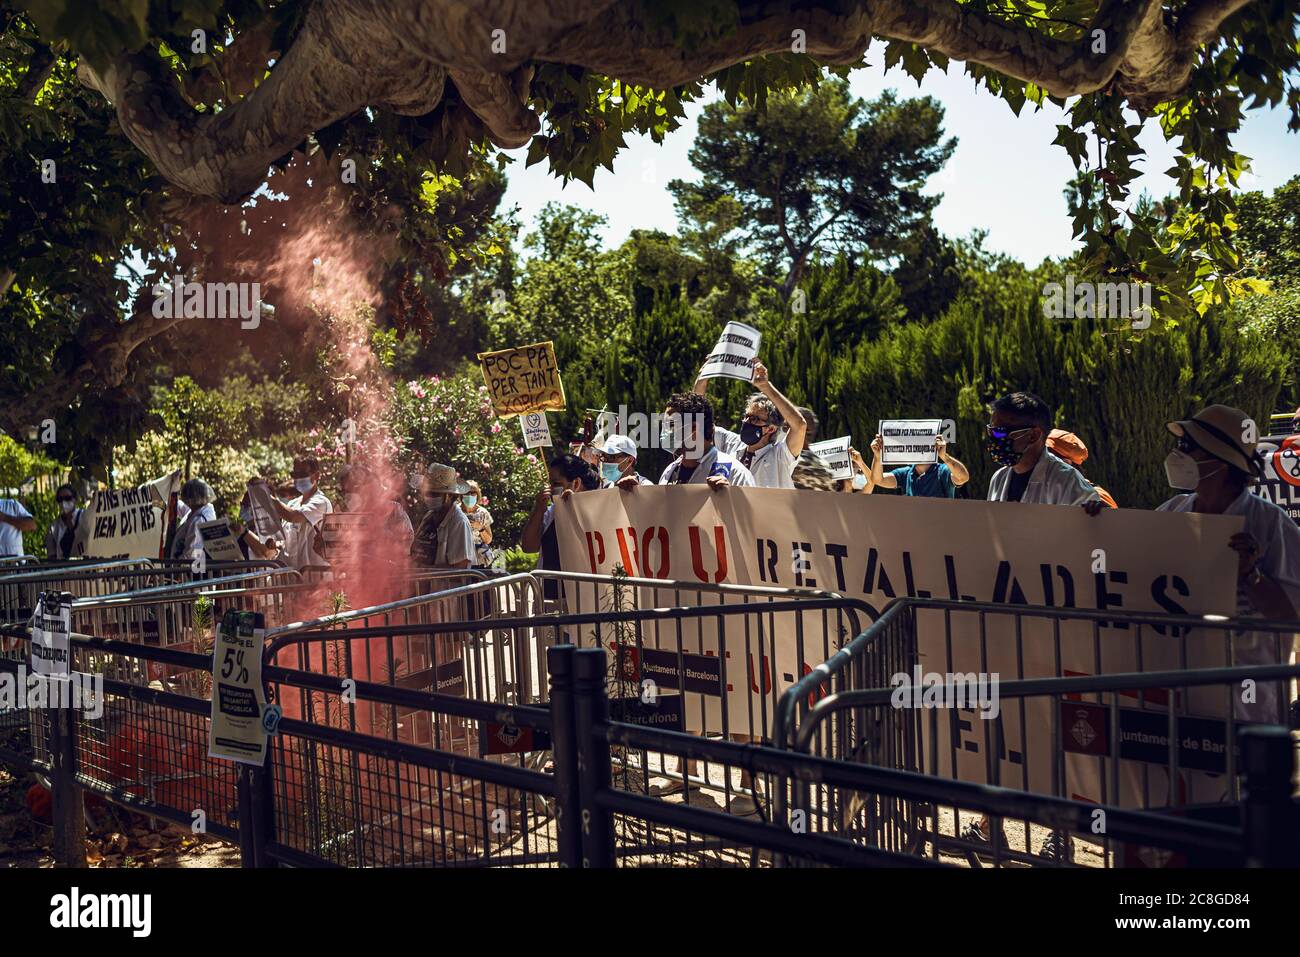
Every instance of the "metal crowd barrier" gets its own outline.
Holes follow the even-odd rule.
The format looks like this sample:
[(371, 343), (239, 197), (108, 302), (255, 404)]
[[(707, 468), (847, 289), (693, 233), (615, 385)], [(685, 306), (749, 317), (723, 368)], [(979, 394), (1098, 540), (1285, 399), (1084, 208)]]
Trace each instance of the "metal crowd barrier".
[[(708, 762), (730, 780), (747, 774), (796, 800), (804, 784), (912, 802), (949, 803), (973, 812), (1086, 836), (1102, 811), (1109, 840), (1237, 865), (1295, 863), (1296, 805), (1290, 794), (1294, 745), (1282, 729), (1246, 728), (1241, 737), (1245, 791), (1233, 822), (1203, 821), (958, 782), (767, 747), (716, 740), (610, 718), (605, 651), (564, 645), (548, 650), (549, 707), (511, 707), (273, 666), (263, 676), (269, 682), (335, 698), (339, 708), (358, 703), (428, 712), (482, 726), (481, 737), (511, 742), (513, 753), (549, 749), (551, 769), (517, 766), (491, 753), (469, 757), (302, 718), (286, 717), (271, 740), (266, 765), (252, 768), (206, 757), (208, 701), (106, 678), (99, 718), (72, 708), (31, 712), (49, 730), (50, 750), (36, 757), (0, 747), (0, 761), (51, 776), (56, 844), (63, 863), (79, 863), (82, 845), (81, 795), (87, 792), (133, 810), (186, 825), (203, 820), (208, 834), (240, 844), (244, 866), (610, 866), (925, 865), (961, 863), (943, 855), (924, 857), (805, 827), (796, 806), (787, 818), (741, 818), (695, 803), (661, 799), (616, 786), (622, 755), (659, 753)], [(211, 656), (74, 635), (74, 665), (93, 655), (120, 656), (198, 672), (211, 669)], [(0, 633), (24, 641), (27, 628), (4, 625)], [(22, 662), (0, 659), (0, 670), (16, 674)]]

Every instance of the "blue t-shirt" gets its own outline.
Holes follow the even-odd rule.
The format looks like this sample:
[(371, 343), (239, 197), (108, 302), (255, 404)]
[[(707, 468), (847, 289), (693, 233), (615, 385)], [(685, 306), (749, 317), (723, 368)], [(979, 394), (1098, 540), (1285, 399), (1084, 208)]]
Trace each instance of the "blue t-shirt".
[(943, 463), (938, 463), (926, 469), (924, 473), (918, 473), (915, 466), (903, 466), (890, 471), (895, 478), (898, 488), (904, 495), (924, 497), (955, 497), (955, 488), (949, 467)]

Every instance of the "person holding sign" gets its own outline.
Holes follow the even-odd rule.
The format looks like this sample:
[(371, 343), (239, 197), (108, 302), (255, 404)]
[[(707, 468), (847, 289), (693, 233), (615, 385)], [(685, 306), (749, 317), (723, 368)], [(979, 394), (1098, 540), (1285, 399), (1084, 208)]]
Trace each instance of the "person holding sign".
[(871, 467), (871, 482), (883, 488), (901, 490), (905, 496), (955, 498), (955, 489), (967, 483), (970, 477), (968, 469), (961, 462), (947, 453), (947, 444), (942, 434), (936, 435), (934, 445), (937, 462), (913, 464), (884, 471), (883, 464), (884, 438), (878, 433), (872, 443), (873, 459)]
[[(1250, 482), (1263, 472), (1253, 441), (1244, 441), (1243, 433), (1250, 420), (1241, 410), (1222, 405), (1211, 405), (1188, 419), (1166, 424), (1176, 440), (1164, 463), (1169, 486), (1182, 492), (1157, 507), (1161, 511), (1243, 516), (1245, 528), (1224, 544), (1237, 553), (1237, 616), (1292, 621), (1300, 616), (1300, 531), (1283, 508), (1249, 491)], [(1294, 658), (1294, 635), (1288, 638), (1265, 632), (1236, 631), (1231, 641), (1235, 665), (1291, 663)], [(1278, 684), (1261, 681), (1251, 704), (1234, 696), (1234, 709), (1239, 720), (1279, 722)]]
[(634, 478), (642, 485), (655, 484), (652, 480), (641, 475), (635, 470), (637, 453), (637, 445), (626, 435), (611, 435), (596, 449), (600, 454), (600, 472), (603, 479), (612, 485), (616, 484), (624, 478)]
[(309, 567), (328, 567), (328, 562), (316, 547), (317, 532), (325, 516), (333, 512), (332, 502), (319, 489), (321, 471), (318, 459), (307, 457), (296, 460), (293, 465), (292, 484), (298, 495), (284, 504), (273, 498), (268, 500), (278, 517), (288, 525), (283, 556), (289, 566), (298, 569)]
[[(521, 533), (520, 547), (525, 551), (538, 553), (537, 569), (561, 571), (560, 552), (557, 533), (554, 524), (554, 498), (568, 497), (576, 492), (591, 491), (601, 488), (601, 479), (591, 466), (577, 455), (566, 453), (554, 457), (549, 464), (550, 487), (537, 494), (531, 511)], [(543, 596), (548, 600), (557, 600), (560, 596), (559, 586), (555, 579), (543, 579)], [(638, 484), (634, 476), (627, 476), (618, 483), (630, 482), (634, 488)]]
[(172, 548), (171, 557), (175, 559), (187, 559), (196, 557), (196, 553), (203, 551), (203, 540), (199, 532), (198, 525), (206, 522), (215, 521), (216, 515), (212, 502), (215, 497), (213, 490), (206, 482), (198, 478), (192, 478), (184, 483), (180, 491), (180, 500), (187, 508), (186, 514), (177, 528)]
[[(739, 434), (720, 427), (714, 430), (714, 443), (724, 452), (734, 457), (751, 472), (756, 486), (774, 488), (794, 488), (793, 473), (799, 456), (803, 450), (807, 424), (799, 409), (770, 382), (766, 368), (756, 357), (752, 362), (753, 382), (759, 391), (749, 397)], [(706, 395), (710, 378), (698, 378), (693, 391), (702, 396)]]
[[(660, 437), (661, 447), (674, 453), (676, 457), (662, 473), (658, 485), (706, 483), (715, 490), (731, 485), (752, 487), (756, 484), (750, 471), (734, 457), (719, 449), (714, 443), (715, 432), (712, 406), (706, 396), (698, 392), (673, 394), (670, 398), (664, 414)], [(632, 491), (640, 484), (635, 476), (625, 476), (615, 484), (624, 491)]]

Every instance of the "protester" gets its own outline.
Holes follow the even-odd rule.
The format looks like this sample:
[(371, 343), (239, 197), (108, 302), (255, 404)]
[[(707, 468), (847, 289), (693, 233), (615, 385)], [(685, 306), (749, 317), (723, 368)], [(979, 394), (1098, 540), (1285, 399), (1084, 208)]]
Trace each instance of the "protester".
[(955, 497), (956, 489), (969, 481), (970, 475), (965, 465), (947, 452), (947, 444), (943, 435), (936, 435), (935, 440), (936, 463), (919, 463), (898, 467), (885, 472), (883, 468), (884, 437), (877, 433), (871, 445), (873, 456), (871, 478), (874, 485), (888, 489), (901, 490), (904, 495), (918, 497)]
[(850, 493), (873, 494), (875, 483), (871, 474), (871, 470), (867, 467), (860, 453), (851, 446), (849, 450), (853, 474), (852, 479), (840, 479), (835, 482), (835, 491)]
[(655, 484), (652, 480), (636, 472), (637, 446), (629, 436), (615, 434), (609, 436), (599, 448), (600, 460), (600, 474), (605, 483), (612, 485), (627, 477), (634, 477), (638, 483), (644, 485)]
[(0, 558), (11, 557), (19, 557), (25, 554), (22, 537), (23, 533), (36, 531), (36, 524), (34, 518), (18, 500), (10, 498), (0, 498)]
[(247, 490), (241, 500), (238, 522), (231, 522), (231, 531), (244, 560), (259, 560), (274, 561), (279, 557), (281, 542), (270, 535), (264, 541), (255, 531), (250, 497)]
[(378, 516), (382, 523), (381, 532), (390, 539), (394, 554), (403, 554), (409, 551), (414, 535), (412, 524), (403, 504), (391, 496), (388, 489), (370, 469), (360, 464), (349, 464), (340, 469), (337, 478), (338, 485), (344, 496), (345, 511), (368, 513)]
[[(1087, 459), (1089, 452), (1082, 440), (1076, 434), (1060, 429), (1053, 429), (1048, 437), (1047, 448), (1060, 458), (1077, 468)], [(1110, 508), (1118, 508), (1117, 504), (1109, 492), (1099, 485), (1092, 483), (1095, 490), (1103, 503)]]
[(1089, 502), (1102, 502), (1094, 488), (1079, 471), (1046, 448), (1046, 440), (1052, 428), (1051, 413), (1046, 403), (1038, 396), (1025, 392), (1013, 392), (998, 398), (989, 408), (991, 417), (986, 429), (988, 435), (987, 448), (992, 458), (1001, 466), (990, 479), (988, 501), (1019, 502), (1030, 504), (1082, 505)]
[[(535, 497), (533, 506), (521, 534), (521, 546), (524, 551), (539, 553), (537, 569), (557, 571), (561, 569), (557, 532), (554, 526), (554, 498), (567, 497), (576, 492), (595, 490), (601, 488), (601, 479), (589, 463), (570, 452), (553, 458), (549, 466), (550, 486)], [(550, 601), (560, 598), (557, 581), (548, 578), (543, 581), (543, 596)], [(621, 482), (630, 482), (633, 488), (638, 484), (635, 476), (625, 476)]]
[(328, 567), (328, 562), (322, 554), (317, 539), (321, 523), (325, 516), (333, 512), (333, 505), (320, 489), (320, 466), (317, 458), (305, 457), (294, 461), (291, 482), (296, 495), (285, 502), (273, 500), (279, 518), (286, 523), (283, 557), (289, 566), (298, 569), (313, 567)]
[[(769, 381), (766, 367), (755, 358), (753, 362), (753, 383), (759, 391), (748, 399), (739, 434), (719, 427), (714, 430), (713, 440), (720, 450), (734, 457), (750, 471), (756, 486), (775, 488), (794, 488), (793, 473), (798, 457), (804, 448), (807, 423), (800, 411)], [(693, 390), (697, 394), (705, 397), (710, 379), (698, 379)]]
[(60, 510), (47, 532), (45, 540), (46, 558), (55, 560), (71, 558), (77, 532), (84, 510), (76, 505), (77, 496), (73, 486), (65, 483), (57, 488), (55, 498)]
[[(734, 457), (716, 447), (714, 441), (713, 408), (707, 397), (697, 392), (673, 394), (670, 398), (664, 413), (660, 437), (661, 446), (676, 456), (662, 473), (658, 484), (665, 485), (706, 483), (716, 490), (729, 485), (752, 486), (756, 483), (750, 471)], [(634, 490), (641, 483), (633, 476), (626, 476), (617, 483), (618, 488), (628, 491)]]
[(444, 464), (431, 464), (421, 481), (421, 495), (428, 508), (415, 532), (410, 554), (417, 564), (435, 568), (454, 569), (468, 568), (475, 554), (473, 534), (469, 520), (459, 505), (460, 498), (469, 492), (469, 486), (461, 480), (455, 469)]
[[(1101, 499), (1093, 487), (1077, 469), (1047, 449), (1046, 440), (1052, 429), (1051, 410), (1041, 398), (1028, 392), (1014, 392), (1002, 396), (990, 405), (987, 448), (993, 460), (1001, 465), (990, 480), (988, 500), (1031, 504), (1084, 505), (1092, 515), (1103, 507)], [(1067, 832), (1053, 830), (1039, 850), (1039, 856), (1055, 861), (1071, 859), (1071, 842)], [(962, 830), (962, 838), (975, 846), (989, 847), (990, 821), (986, 816)], [(1005, 848), (1006, 840), (1004, 832), (1000, 837)]]
[(203, 540), (198, 529), (199, 525), (206, 522), (215, 521), (214, 492), (206, 482), (198, 478), (192, 478), (183, 484), (180, 490), (180, 500), (186, 507), (184, 518), (178, 523), (172, 546), (171, 557), (175, 559), (193, 559), (203, 548)]
[(493, 535), (491, 529), (493, 519), (491, 514), (482, 504), (481, 486), (475, 480), (465, 480), (469, 491), (461, 498), (461, 507), (470, 523), (475, 552), (473, 567), (492, 568), (499, 552), (492, 547)]
[[(1244, 441), (1243, 431), (1249, 419), (1241, 410), (1223, 405), (1211, 405), (1187, 419), (1166, 424), (1176, 440), (1164, 463), (1169, 486), (1181, 492), (1158, 507), (1158, 511), (1242, 516), (1244, 528), (1224, 544), (1237, 553), (1236, 616), (1285, 621), (1300, 619), (1300, 528), (1284, 509), (1249, 490), (1251, 479), (1261, 477), (1262, 469), (1254, 441)], [(1232, 636), (1233, 665), (1288, 664), (1294, 660), (1294, 635), (1238, 630)], [(1255, 702), (1246, 703), (1234, 695), (1234, 707), (1238, 720), (1278, 723), (1281, 719), (1278, 682), (1258, 682)]]

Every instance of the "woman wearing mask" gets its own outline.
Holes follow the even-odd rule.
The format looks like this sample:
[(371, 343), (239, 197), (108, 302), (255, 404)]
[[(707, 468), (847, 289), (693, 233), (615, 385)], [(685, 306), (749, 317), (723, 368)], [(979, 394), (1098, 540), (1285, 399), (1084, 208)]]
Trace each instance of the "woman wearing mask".
[(472, 532), (468, 518), (458, 505), (461, 497), (468, 493), (470, 487), (460, 480), (455, 470), (448, 465), (432, 464), (421, 480), (421, 495), (428, 509), (415, 531), (411, 552), (413, 560), (418, 564), (430, 567), (459, 569), (468, 568), (475, 553)]
[[(1242, 516), (1244, 528), (1223, 544), (1236, 553), (1236, 616), (1292, 621), (1300, 616), (1300, 529), (1282, 508), (1248, 490), (1252, 477), (1258, 477), (1261, 470), (1254, 443), (1242, 440), (1251, 421), (1240, 409), (1213, 404), (1188, 419), (1166, 424), (1176, 441), (1164, 464), (1170, 487), (1183, 491), (1158, 507), (1162, 511)], [(1239, 630), (1233, 633), (1232, 648), (1235, 665), (1291, 663), (1294, 656), (1294, 636)], [(1260, 682), (1254, 704), (1234, 699), (1237, 719), (1286, 724), (1277, 682)]]
[(188, 560), (195, 557), (197, 551), (202, 549), (202, 539), (198, 531), (199, 524), (216, 520), (215, 508), (212, 503), (215, 496), (210, 486), (201, 479), (194, 478), (185, 482), (182, 486), (179, 497), (188, 510), (184, 518), (177, 527), (171, 554), (171, 558)]
[(301, 569), (308, 567), (327, 568), (328, 563), (317, 546), (317, 532), (325, 516), (333, 511), (332, 504), (319, 488), (320, 474), (319, 462), (314, 458), (303, 458), (295, 461), (292, 474), (292, 483), (297, 495), (285, 503), (271, 501), (280, 519), (287, 523), (283, 556), (290, 567)]
[[(553, 521), (554, 512), (553, 499), (568, 496), (576, 492), (601, 488), (601, 479), (587, 462), (572, 454), (563, 454), (553, 459), (549, 466), (550, 487), (538, 494), (521, 534), (521, 547), (526, 551), (539, 553), (538, 568), (545, 570), (560, 570), (560, 560), (557, 534)], [(543, 585), (545, 599), (559, 599), (559, 585), (551, 579), (545, 579)]]
[(481, 503), (481, 488), (476, 481), (466, 480), (468, 492), (461, 497), (461, 506), (469, 522), (473, 536), (475, 555), (473, 566), (484, 568), (493, 567), (498, 551), (490, 546), (493, 538), (491, 528), (493, 519), (491, 514)]
[(866, 465), (861, 455), (856, 449), (850, 448), (850, 455), (853, 471), (852, 479), (841, 479), (836, 481), (836, 490), (840, 492), (871, 494), (874, 489), (874, 483), (871, 478), (871, 471)]
[(45, 543), (47, 558), (55, 560), (71, 558), (77, 530), (84, 510), (76, 506), (76, 492), (71, 484), (62, 484), (56, 491), (56, 500), (60, 511), (47, 532)]

